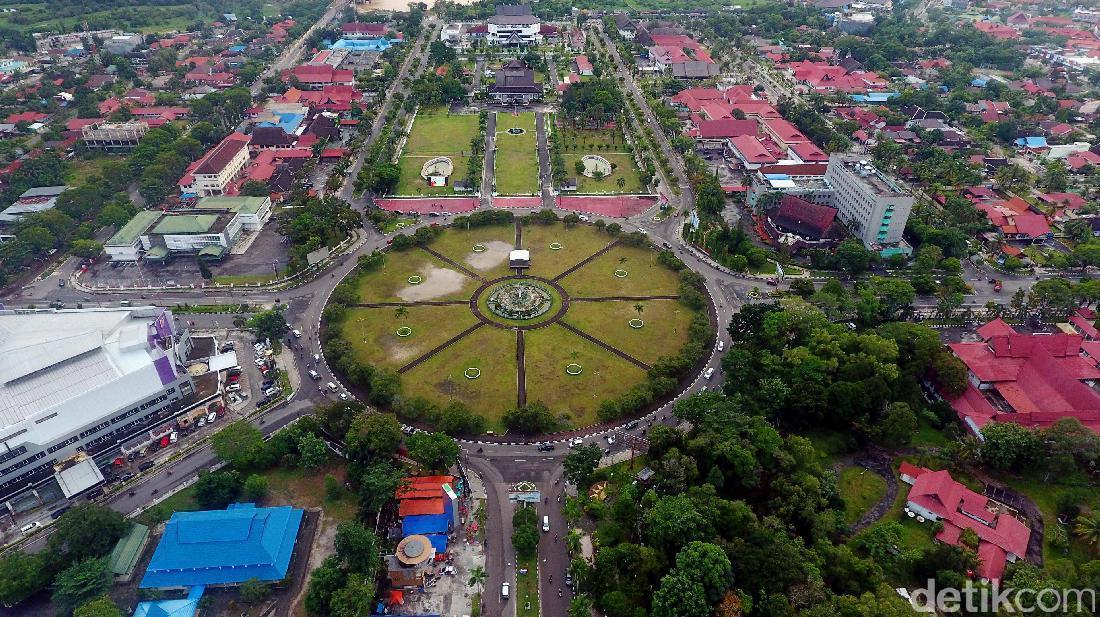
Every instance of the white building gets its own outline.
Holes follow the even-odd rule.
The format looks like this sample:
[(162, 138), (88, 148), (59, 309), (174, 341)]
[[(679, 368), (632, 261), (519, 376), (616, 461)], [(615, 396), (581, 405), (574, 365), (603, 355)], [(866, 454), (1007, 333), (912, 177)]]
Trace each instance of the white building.
[(240, 177), (250, 160), (248, 148), (249, 136), (238, 133), (233, 133), (193, 163), (189, 167), (178, 183), (182, 193), (192, 193), (200, 197), (221, 195), (231, 183)]
[(541, 42), (541, 23), (538, 17), (533, 15), (529, 6), (525, 5), (501, 5), (496, 7), (496, 14), (487, 20), (488, 34), (488, 39), (491, 44), (503, 46), (521, 46), (536, 45)]
[(79, 451), (101, 460), (113, 458), (119, 443), (183, 411), (183, 399), (195, 390), (181, 360), (190, 346), (188, 333), (177, 336), (171, 311), (155, 307), (65, 310), (0, 310), (0, 499), (49, 481), (55, 468)]
[(144, 44), (144, 38), (142, 35), (129, 33), (114, 36), (104, 42), (103, 46), (108, 52), (118, 55), (124, 55)]
[(904, 241), (902, 235), (915, 198), (897, 182), (879, 171), (868, 161), (857, 156), (842, 154), (831, 154), (824, 179), (834, 191), (834, 205), (838, 210), (838, 216), (851, 232), (869, 248), (877, 251), (884, 256), (900, 253), (909, 254), (912, 250)]
[(207, 259), (221, 259), (245, 232), (258, 232), (271, 217), (272, 204), (269, 197), (233, 197), (223, 196), (200, 199), (193, 210), (164, 213), (157, 211), (142, 211), (103, 245), (110, 261), (163, 260), (178, 254), (194, 254)]

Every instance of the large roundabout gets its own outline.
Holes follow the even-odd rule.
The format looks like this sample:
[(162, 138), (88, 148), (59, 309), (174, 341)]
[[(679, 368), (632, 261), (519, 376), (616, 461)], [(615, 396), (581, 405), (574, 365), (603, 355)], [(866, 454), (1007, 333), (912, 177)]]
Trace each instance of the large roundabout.
[(326, 317), (326, 356), (347, 384), (368, 397), (371, 384), (356, 383), (355, 374), (387, 379), (393, 393), (386, 402), (406, 420), (420, 423), (455, 404), (485, 419), (484, 429), (498, 433), (507, 429), (502, 417), (511, 409), (542, 404), (555, 416), (558, 429), (578, 428), (637, 414), (675, 394), (682, 379), (691, 377), (712, 342), (713, 332), (707, 316), (709, 299), (668, 252), (662, 255), (643, 238), (610, 234), (601, 226), (511, 222), (467, 227), (461, 218), (425, 244), (387, 251), (350, 274), (334, 293)]

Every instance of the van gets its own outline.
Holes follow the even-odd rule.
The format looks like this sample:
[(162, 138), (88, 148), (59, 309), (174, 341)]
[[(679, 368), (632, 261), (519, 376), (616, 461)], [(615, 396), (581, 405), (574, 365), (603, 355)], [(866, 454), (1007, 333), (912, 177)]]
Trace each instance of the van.
[(309, 370), (308, 373), (309, 377), (314, 380), (318, 380), (322, 377), (314, 370)]
[(544, 532), (549, 532), (550, 530), (550, 524), (548, 516), (544, 515), (543, 519), (542, 530)]
[(327, 382), (327, 387), (330, 391), (334, 393), (338, 391), (338, 388), (336, 384), (332, 382)]
[(30, 533), (34, 531), (43, 527), (42, 522), (34, 521), (36, 522), (29, 523), (20, 528), (21, 533), (26, 534)]

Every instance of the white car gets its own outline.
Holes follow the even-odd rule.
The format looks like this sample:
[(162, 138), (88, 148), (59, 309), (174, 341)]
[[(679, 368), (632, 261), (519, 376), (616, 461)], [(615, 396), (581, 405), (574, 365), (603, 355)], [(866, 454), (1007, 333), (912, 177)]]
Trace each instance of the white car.
[(196, 423), (197, 427), (203, 427), (207, 424), (206, 423), (205, 417), (200, 417)]
[(268, 397), (274, 396), (280, 393), (280, 388), (274, 386), (267, 389), (264, 393), (265, 396)]
[(717, 344), (717, 351), (719, 352), (723, 352), (724, 350), (724, 341), (720, 340), (719, 340)]
[(295, 329), (291, 331), (295, 338), (300, 338), (302, 337), (302, 333), (299, 329)]
[(232, 392), (241, 390), (241, 385), (238, 383), (233, 383), (226, 387), (226, 391)]
[(711, 379), (714, 374), (715, 370), (712, 366), (711, 368), (706, 369), (706, 370), (703, 374), (704, 379), (709, 380)]
[(501, 594), (502, 598), (506, 599), (509, 598), (510, 592), (510, 584), (507, 582), (502, 583)]
[(207, 423), (213, 423), (217, 419), (217, 415), (216, 412), (211, 412), (206, 416)]
[(613, 434), (609, 434), (605, 436), (606, 440), (609, 445), (613, 445), (616, 441), (616, 439), (614, 435)]
[(170, 434), (169, 439), (170, 443), (176, 443), (178, 440), (178, 432), (174, 431)]
[(568, 448), (573, 448), (581, 446), (584, 440), (578, 437), (575, 437), (568, 440)]

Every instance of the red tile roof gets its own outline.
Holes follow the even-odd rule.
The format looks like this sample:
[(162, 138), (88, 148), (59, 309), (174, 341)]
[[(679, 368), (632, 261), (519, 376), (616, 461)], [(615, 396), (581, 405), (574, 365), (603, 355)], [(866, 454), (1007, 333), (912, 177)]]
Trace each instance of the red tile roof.
[(769, 152), (759, 139), (754, 136), (744, 135), (730, 139), (730, 144), (743, 157), (746, 162), (756, 164), (771, 164), (776, 163), (778, 159)]
[[(941, 542), (956, 545), (960, 542), (962, 530), (970, 529), (979, 537), (978, 554), (982, 559), (978, 569), (979, 575), (988, 580), (998, 580), (1003, 572), (1008, 553), (1018, 558), (1025, 558), (1030, 537), (1030, 529), (1026, 524), (1017, 519), (1001, 505), (955, 481), (947, 470), (924, 470), (915, 476), (907, 501), (934, 514), (943, 522), (943, 528), (935, 537)], [(989, 544), (994, 548), (983, 548)]]
[(695, 129), (690, 133), (694, 137), (704, 139), (719, 139), (735, 137), (743, 135), (757, 135), (758, 125), (755, 120), (739, 120), (732, 118), (725, 118), (716, 120), (700, 120)]
[(822, 237), (835, 220), (837, 209), (813, 203), (792, 195), (784, 195), (780, 202), (778, 213), (771, 218), (777, 224), (791, 229), (798, 233), (809, 235), (818, 238)]

